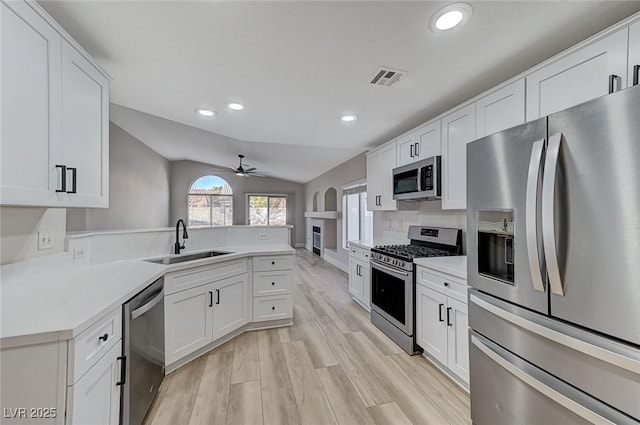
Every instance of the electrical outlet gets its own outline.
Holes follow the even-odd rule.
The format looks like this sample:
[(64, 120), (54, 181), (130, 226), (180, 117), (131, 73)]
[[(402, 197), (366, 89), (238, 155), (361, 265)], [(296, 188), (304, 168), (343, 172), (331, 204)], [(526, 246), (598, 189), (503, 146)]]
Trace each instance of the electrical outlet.
[(267, 240), (268, 238), (268, 234), (266, 233), (259, 233), (258, 238), (260, 240)]
[(77, 248), (73, 250), (73, 259), (81, 259), (85, 257), (85, 250), (82, 248)]
[(54, 246), (54, 231), (38, 231), (38, 250), (43, 250), (52, 249)]

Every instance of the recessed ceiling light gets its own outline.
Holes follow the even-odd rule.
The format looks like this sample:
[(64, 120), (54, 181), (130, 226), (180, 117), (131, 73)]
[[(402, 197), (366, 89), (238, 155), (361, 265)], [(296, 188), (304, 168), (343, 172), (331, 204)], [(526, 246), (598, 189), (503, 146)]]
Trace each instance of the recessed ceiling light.
[(236, 111), (240, 111), (244, 109), (244, 105), (241, 104), (236, 102), (229, 102), (227, 105), (230, 109)]
[(215, 115), (215, 111), (212, 110), (207, 108), (201, 107), (199, 107), (195, 109), (196, 113), (202, 116), (207, 117), (211, 117)]
[(346, 114), (348, 115), (343, 115), (341, 118), (342, 121), (347, 122), (351, 122), (357, 120), (357, 115), (353, 114)]
[(454, 3), (456, 4), (451, 4), (440, 9), (432, 16), (429, 22), (429, 26), (432, 31), (446, 31), (460, 26), (468, 21), (472, 14), (472, 9), (470, 5), (465, 3)]

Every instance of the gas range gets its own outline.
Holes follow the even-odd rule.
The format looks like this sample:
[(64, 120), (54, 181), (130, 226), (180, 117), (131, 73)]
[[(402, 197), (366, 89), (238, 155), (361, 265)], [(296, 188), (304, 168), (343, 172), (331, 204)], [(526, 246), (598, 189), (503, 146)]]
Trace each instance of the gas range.
[(437, 228), (417, 226), (410, 226), (408, 236), (410, 239), (410, 244), (402, 245), (384, 245), (374, 247), (371, 251), (371, 259), (377, 262), (404, 270), (409, 271), (413, 271), (413, 259), (418, 258), (447, 256), (454, 255), (460, 255), (462, 250), (462, 232), (460, 229), (442, 228)]

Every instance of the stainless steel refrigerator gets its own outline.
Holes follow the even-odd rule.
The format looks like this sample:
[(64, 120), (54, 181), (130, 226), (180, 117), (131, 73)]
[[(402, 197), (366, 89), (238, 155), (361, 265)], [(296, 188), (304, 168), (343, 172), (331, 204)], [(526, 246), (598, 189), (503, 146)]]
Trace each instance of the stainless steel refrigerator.
[(471, 412), (474, 425), (636, 424), (640, 423), (640, 85), (472, 142), (467, 147), (467, 229), (469, 300)]

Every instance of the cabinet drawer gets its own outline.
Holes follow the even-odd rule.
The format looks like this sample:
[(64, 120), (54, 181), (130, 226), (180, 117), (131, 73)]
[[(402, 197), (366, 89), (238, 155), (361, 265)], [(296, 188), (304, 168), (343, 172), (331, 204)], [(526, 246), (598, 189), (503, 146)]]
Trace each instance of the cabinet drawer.
[(253, 271), (263, 271), (280, 270), (293, 269), (293, 260), (291, 255), (282, 255), (284, 256), (254, 257), (253, 260)]
[(293, 288), (293, 270), (281, 270), (283, 271), (261, 272), (257, 272), (253, 274), (253, 295), (255, 296), (276, 295), (287, 294), (291, 292)]
[(358, 246), (350, 245), (349, 249), (349, 253), (350, 257), (351, 257), (358, 260), (362, 260), (368, 262), (369, 260), (370, 254), (370, 250), (359, 247)]
[(292, 295), (282, 295), (280, 296), (273, 296), (254, 298), (253, 313), (253, 321), (257, 322), (293, 318)]
[(448, 275), (439, 273), (430, 269), (421, 267), (417, 267), (417, 272), (416, 282), (424, 286), (456, 299), (467, 304), (467, 286), (465, 282), (458, 278)]
[(167, 295), (181, 291), (241, 274), (247, 273), (248, 267), (248, 259), (237, 260), (205, 266), (187, 269), (167, 274), (165, 277), (165, 283), (164, 290)]
[(81, 377), (106, 353), (121, 340), (122, 334), (122, 307), (116, 309), (71, 340), (69, 346), (69, 353), (68, 384), (75, 383)]

